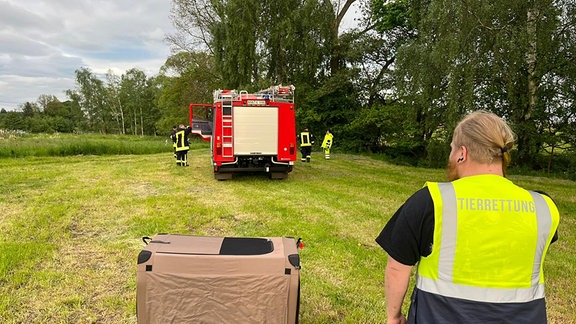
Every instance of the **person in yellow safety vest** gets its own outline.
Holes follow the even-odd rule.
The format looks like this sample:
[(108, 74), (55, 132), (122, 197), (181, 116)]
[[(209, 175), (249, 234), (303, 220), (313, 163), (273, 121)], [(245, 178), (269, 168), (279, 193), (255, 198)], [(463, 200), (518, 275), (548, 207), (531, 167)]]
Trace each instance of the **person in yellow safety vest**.
[[(505, 178), (505, 169), (510, 161), (509, 152), (514, 143), (515, 135), (505, 121), (491, 113), (477, 110), (459, 122), (454, 131), (447, 168), (448, 182), (429, 182), (406, 201), (383, 228), (376, 241), (388, 254), (385, 278), (387, 323), (547, 323), (543, 266), (546, 253), (551, 243), (558, 239), (559, 210), (550, 197), (542, 192), (523, 189)], [(407, 318), (400, 312), (409, 283), (412, 267), (418, 263), (416, 281)]]
[(325, 159), (330, 159), (330, 150), (333, 143), (333, 134), (329, 131), (331, 130), (327, 130), (322, 145), (320, 146), (324, 149)]
[(178, 129), (175, 135), (176, 139), (176, 155), (177, 153), (176, 162), (177, 166), (189, 166), (187, 157), (189, 149), (189, 142), (188, 137), (192, 130), (190, 126), (186, 127), (182, 124), (180, 124)]
[(176, 149), (176, 138), (177, 126), (174, 125), (170, 134), (170, 138), (173, 144), (172, 143), (173, 149), (173, 154), (175, 159), (177, 158)]
[(300, 144), (301, 156), (301, 161), (304, 162), (310, 162), (311, 158), (312, 146), (314, 143), (313, 135), (308, 131), (308, 128), (305, 128), (300, 134), (299, 140)]

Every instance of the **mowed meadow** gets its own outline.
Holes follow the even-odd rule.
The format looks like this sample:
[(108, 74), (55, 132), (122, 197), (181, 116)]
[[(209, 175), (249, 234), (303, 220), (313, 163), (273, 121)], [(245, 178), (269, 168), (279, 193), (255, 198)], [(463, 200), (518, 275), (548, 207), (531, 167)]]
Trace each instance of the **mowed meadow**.
[[(393, 165), (371, 157), (343, 154), (336, 151), (328, 162), (317, 149), (310, 164), (298, 162), (286, 180), (270, 180), (264, 175), (243, 175), (228, 181), (214, 181), (210, 160), (210, 152), (207, 143), (193, 142), (189, 157), (190, 167), (176, 167), (170, 146), (162, 137), (113, 137), (78, 135), (63, 137), (56, 136), (0, 138), (0, 323), (136, 323), (136, 276), (137, 254), (145, 247), (141, 237), (165, 233), (218, 236), (262, 237), (289, 236), (303, 239), (305, 246), (301, 251), (301, 284), (300, 323), (385, 323), (384, 273), (387, 256), (374, 240), (386, 222), (400, 205), (427, 181), (444, 181), (444, 170)], [(545, 190), (558, 204), (561, 214), (559, 241), (551, 245), (545, 265), (549, 323), (575, 323), (576, 313), (576, 183), (568, 180), (511, 174), (510, 179), (525, 188)]]

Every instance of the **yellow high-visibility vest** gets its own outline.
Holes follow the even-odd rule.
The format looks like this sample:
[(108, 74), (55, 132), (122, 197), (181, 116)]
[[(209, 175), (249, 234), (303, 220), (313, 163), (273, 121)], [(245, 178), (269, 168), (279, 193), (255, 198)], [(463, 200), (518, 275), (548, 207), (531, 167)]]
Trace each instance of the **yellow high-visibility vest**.
[(333, 141), (333, 134), (329, 133), (330, 134), (326, 134), (325, 136), (322, 144), (321, 147), (324, 148), (330, 149), (332, 145)]
[(504, 177), (493, 175), (480, 175), (463, 178), (449, 183), (438, 183), (430, 182), (426, 184), (431, 194), (434, 204), (434, 231), (432, 253), (419, 261), (416, 288), (438, 295), (475, 301), (495, 303), (510, 303), (527, 302), (544, 297), (544, 286), (543, 263), (548, 248), (559, 224), (559, 213), (557, 207), (549, 197), (518, 187)]

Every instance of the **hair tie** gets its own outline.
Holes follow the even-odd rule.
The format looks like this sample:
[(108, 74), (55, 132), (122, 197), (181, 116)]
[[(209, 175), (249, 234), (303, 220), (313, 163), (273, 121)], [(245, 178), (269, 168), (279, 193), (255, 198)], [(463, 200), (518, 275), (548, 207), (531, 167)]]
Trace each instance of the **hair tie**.
[(509, 165), (510, 165), (511, 160), (510, 153), (508, 153), (508, 148), (506, 147), (502, 147), (504, 148), (501, 148), (503, 162), (505, 167)]

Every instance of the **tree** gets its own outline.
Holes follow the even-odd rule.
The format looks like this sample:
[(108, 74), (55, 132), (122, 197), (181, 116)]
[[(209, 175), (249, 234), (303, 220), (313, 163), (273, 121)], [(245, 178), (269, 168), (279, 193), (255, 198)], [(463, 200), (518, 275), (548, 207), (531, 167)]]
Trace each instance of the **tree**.
[[(508, 119), (513, 125), (518, 135), (518, 157), (520, 163), (529, 164), (534, 162), (543, 145), (541, 134), (546, 103), (540, 101), (542, 81), (546, 80), (545, 75), (555, 70), (556, 60), (561, 50), (560, 43), (554, 42), (561, 30), (558, 17), (567, 2), (547, 0), (491, 2), (485, 1), (458, 1), (438, 0), (430, 1), (410, 0), (408, 10), (401, 10), (399, 22), (408, 22), (416, 28), (416, 38), (400, 47), (397, 62), (397, 82), (399, 98), (414, 112), (423, 144), (430, 140), (437, 130), (451, 128), (461, 115), (469, 111), (479, 109), (491, 110)], [(400, 5), (406, 1), (393, 1)], [(388, 18), (381, 21), (395, 21)]]
[(110, 108), (112, 115), (113, 119), (115, 119), (118, 125), (118, 128), (121, 134), (126, 134), (126, 125), (125, 118), (124, 107), (120, 99), (120, 77), (116, 76), (110, 69), (106, 75), (107, 84), (106, 91), (106, 100), (107, 104)]
[(340, 37), (340, 30), (342, 22), (349, 9), (356, 0), (346, 0), (344, 1), (338, 0), (334, 2), (326, 1), (322, 2), (331, 11), (334, 16), (327, 20), (332, 22), (330, 42), (328, 41), (330, 62), (330, 69), (331, 75), (335, 75), (343, 68), (344, 68), (346, 48), (347, 44), (343, 43)]
[(222, 77), (224, 88), (234, 88), (244, 85), (249, 85), (259, 80), (259, 59), (257, 51), (257, 47), (260, 40), (258, 39), (259, 27), (258, 20), (260, 13), (259, 1), (255, 0), (230, 0), (221, 2), (214, 8), (220, 20), (211, 26), (210, 31), (212, 36), (211, 46), (217, 63), (216, 67), (219, 73)]
[(230, 0), (204, 1), (200, 0), (173, 0), (172, 18), (178, 33), (168, 38), (172, 44), (192, 53), (191, 45), (197, 45), (194, 51), (205, 48), (214, 58), (214, 67), (220, 81), (219, 88), (240, 89), (254, 91), (266, 88), (273, 84), (297, 84), (297, 118), (299, 124), (306, 124), (311, 128), (330, 128), (343, 131), (354, 115), (354, 110), (358, 108), (358, 103), (353, 94), (357, 91), (354, 81), (355, 73), (348, 69), (348, 55), (353, 38), (340, 34), (342, 20), (355, 0), (312, 0), (308, 1), (290, 0), (266, 0), (262, 1)]
[(214, 6), (215, 2), (204, 0), (172, 0), (171, 19), (176, 30), (175, 34), (168, 35), (165, 39), (177, 49), (177, 52), (194, 52), (199, 49), (204, 50), (211, 54), (215, 54), (211, 47), (212, 36), (210, 27), (219, 22)]
[(87, 68), (81, 68), (75, 71), (76, 75), (76, 81), (78, 88), (74, 90), (67, 91), (68, 96), (72, 99), (77, 101), (80, 107), (88, 121), (89, 130), (104, 133), (108, 133), (110, 130), (110, 126), (109, 122), (111, 118), (106, 108), (105, 101), (105, 94), (104, 83), (99, 79)]
[(56, 96), (52, 95), (43, 94), (39, 96), (36, 102), (37, 106), (39, 107), (40, 111), (45, 112), (48, 105), (55, 102), (59, 102), (59, 101)]
[(139, 134), (144, 136), (144, 112), (149, 113), (153, 104), (153, 100), (146, 100), (147, 86), (147, 78), (143, 71), (134, 68), (129, 70), (125, 74), (121, 76), (120, 87), (120, 99), (121, 103), (126, 109), (127, 115), (131, 122), (131, 125), (127, 128), (135, 135)]
[(336, 73), (343, 64), (341, 45), (337, 44), (339, 27), (344, 16), (354, 0), (330, 2), (326, 0), (320, 1), (275, 0), (258, 1), (234, 0), (208, 1), (196, 0), (173, 0), (172, 18), (178, 33), (167, 38), (172, 44), (187, 51), (192, 52), (191, 44), (201, 45), (214, 55), (217, 71), (225, 88), (254, 87), (272, 83), (314, 82), (318, 76), (331, 72)]
[(52, 131), (66, 133), (70, 133), (75, 130), (78, 114), (74, 114), (70, 109), (70, 105), (60, 102), (55, 96), (45, 95), (41, 95), (37, 101), (39, 106), (43, 107), (43, 118), (45, 122), (45, 126), (47, 130)]
[(20, 108), (22, 112), (24, 117), (31, 117), (35, 115), (40, 113), (40, 108), (34, 103), (28, 102), (26, 102), (20, 106)]
[(168, 131), (174, 125), (182, 123), (187, 123), (189, 114), (189, 103), (211, 103), (213, 99), (213, 91), (220, 87), (221, 83), (216, 73), (214, 59), (212, 55), (202, 52), (179, 52), (169, 57), (160, 70), (160, 74), (157, 79), (159, 90), (156, 100), (162, 116), (157, 123), (157, 128)]
[(395, 79), (395, 66), (398, 48), (415, 39), (416, 31), (410, 13), (408, 0), (394, 2), (384, 1), (371, 1), (364, 9), (364, 19), (359, 27), (341, 36), (342, 43), (349, 44), (346, 50), (347, 65), (351, 68), (348, 74), (348, 78), (353, 81), (353, 89), (357, 102), (354, 110), (350, 112), (352, 121), (347, 124), (346, 128), (350, 142), (350, 150), (368, 150), (374, 152), (390, 152), (391, 149), (411, 154), (421, 153), (423, 145), (414, 122), (415, 117), (412, 108), (403, 103), (398, 96)]
[(89, 131), (98, 131), (102, 133), (129, 133), (142, 135), (147, 134), (156, 134), (155, 123), (160, 117), (155, 101), (157, 89), (155, 80), (147, 78), (144, 72), (134, 68), (129, 70), (119, 78), (111, 72), (107, 72), (106, 83), (95, 76), (88, 68), (83, 68), (76, 71), (78, 89), (66, 91), (71, 100), (70, 108), (80, 107), (88, 122), (87, 127)]
[(2, 124), (0, 124), (0, 128), (4, 128), (10, 130), (22, 130), (22, 131), (26, 129), (26, 126), (25, 119), (22, 112), (8, 111), (2, 119)]

